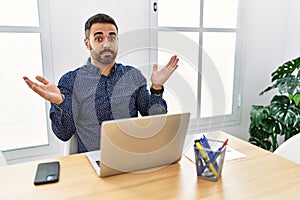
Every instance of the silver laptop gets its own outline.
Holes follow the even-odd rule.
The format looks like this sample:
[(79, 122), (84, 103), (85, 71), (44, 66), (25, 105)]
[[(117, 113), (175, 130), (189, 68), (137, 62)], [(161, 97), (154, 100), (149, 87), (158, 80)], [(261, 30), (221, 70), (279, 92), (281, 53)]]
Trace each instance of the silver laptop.
[(100, 177), (105, 177), (130, 172), (135, 172), (176, 163), (181, 159), (185, 139), (190, 118), (190, 113), (181, 113), (183, 114), (161, 115), (156, 115), (138, 118), (133, 118), (108, 121), (102, 123), (101, 132), (101, 151), (96, 151), (88, 152), (87, 156), (92, 165)]

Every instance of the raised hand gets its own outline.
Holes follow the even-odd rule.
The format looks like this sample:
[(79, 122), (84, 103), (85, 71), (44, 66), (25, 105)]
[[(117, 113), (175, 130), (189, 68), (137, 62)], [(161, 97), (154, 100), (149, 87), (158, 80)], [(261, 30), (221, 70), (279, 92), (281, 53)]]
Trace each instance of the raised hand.
[(176, 69), (177, 69), (178, 65), (179, 58), (175, 55), (171, 57), (169, 61), (162, 69), (158, 71), (158, 65), (156, 64), (153, 65), (153, 69), (151, 77), (152, 87), (155, 89), (161, 89), (162, 86)]
[(58, 104), (62, 103), (63, 99), (62, 95), (58, 87), (55, 85), (51, 83), (44, 78), (40, 76), (36, 76), (36, 80), (43, 84), (40, 84), (36, 83), (30, 80), (28, 77), (24, 76), (23, 78), (27, 85), (35, 92), (45, 99), (53, 103), (58, 105)]

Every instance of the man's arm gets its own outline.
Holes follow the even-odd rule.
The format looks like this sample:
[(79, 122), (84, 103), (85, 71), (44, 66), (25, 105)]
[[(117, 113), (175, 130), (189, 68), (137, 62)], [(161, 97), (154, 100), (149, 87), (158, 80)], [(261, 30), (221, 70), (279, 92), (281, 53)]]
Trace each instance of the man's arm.
[(164, 114), (167, 113), (167, 106), (166, 102), (162, 97), (162, 95), (156, 96), (158, 95), (153, 94), (149, 95), (149, 91), (147, 89), (147, 85), (145, 84), (139, 88), (137, 95), (137, 108), (141, 115), (144, 116), (160, 114)]
[(149, 91), (147, 90), (146, 83), (146, 79), (141, 75), (143, 78), (140, 85), (142, 85), (139, 89), (137, 95), (137, 107), (139, 112), (144, 116), (148, 115), (163, 114), (167, 113), (167, 105), (166, 101), (162, 98), (163, 92), (163, 85), (177, 68), (179, 59), (177, 56), (172, 56), (167, 64), (160, 70), (158, 70), (158, 66), (156, 63), (153, 67), (153, 71), (151, 76), (151, 80), (152, 84), (150, 89), (151, 95), (149, 95)]
[(172, 56), (167, 64), (160, 70), (158, 70), (158, 65), (156, 64), (153, 65), (153, 70), (151, 76), (151, 80), (152, 84), (151, 87), (155, 90), (160, 90), (163, 88), (163, 84), (166, 82), (173, 72), (177, 69), (178, 65), (179, 59), (175, 54), (174, 56)]
[(75, 125), (72, 107), (73, 103), (72, 95), (73, 91), (73, 87), (76, 75), (77, 74), (73, 72), (69, 72), (66, 74), (59, 80), (58, 87), (61, 92), (63, 96), (63, 101), (58, 105), (52, 103), (51, 105), (50, 112), (50, 118), (52, 122), (52, 129), (56, 136), (60, 139), (64, 141), (65, 141), (69, 140), (76, 131), (76, 127)]
[(50, 118), (52, 122), (52, 129), (56, 136), (61, 140), (66, 141), (74, 134), (76, 130), (72, 112), (72, 96), (71, 98), (72, 90), (72, 85), (69, 79), (75, 78), (69, 73), (62, 77), (59, 83), (58, 87), (51, 83), (41, 76), (37, 76), (36, 78), (40, 83), (33, 82), (27, 77), (23, 77), (24, 80), (29, 87), (36, 93), (51, 103), (50, 114)]

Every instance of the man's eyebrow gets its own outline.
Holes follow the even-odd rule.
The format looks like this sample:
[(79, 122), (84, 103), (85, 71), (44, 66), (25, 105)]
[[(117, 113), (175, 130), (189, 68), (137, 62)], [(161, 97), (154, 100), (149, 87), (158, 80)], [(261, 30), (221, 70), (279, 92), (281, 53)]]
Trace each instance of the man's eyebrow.
[(103, 32), (96, 32), (95, 31), (94, 36), (99, 35), (97, 34), (103, 35)]
[[(99, 34), (102, 35), (104, 35), (103, 32), (95, 32), (94, 35), (95, 36)], [(109, 35), (118, 35), (114, 32), (109, 32)]]

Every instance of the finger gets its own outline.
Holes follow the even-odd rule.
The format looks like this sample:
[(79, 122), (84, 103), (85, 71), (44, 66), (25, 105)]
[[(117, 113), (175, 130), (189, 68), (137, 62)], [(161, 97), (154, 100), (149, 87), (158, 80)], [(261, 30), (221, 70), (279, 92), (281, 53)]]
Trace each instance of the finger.
[(24, 76), (23, 79), (26, 83), (28, 86), (28, 82), (30, 82), (30, 79), (28, 77)]
[(170, 65), (171, 61), (173, 57), (174, 56), (172, 56), (166, 65), (166, 66)]
[(172, 57), (169, 64), (169, 67), (173, 67), (178, 63), (179, 59), (176, 55)]
[(31, 81), (27, 76), (23, 76), (23, 80), (26, 82), (27, 81)]
[(179, 59), (177, 56), (175, 57), (174, 58), (172, 64), (175, 65), (178, 63)]
[(153, 66), (153, 72), (157, 72), (158, 70), (158, 66), (159, 65), (155, 64)]
[(171, 64), (169, 66), (170, 69), (176, 69), (178, 66), (179, 58), (175, 58)]
[(27, 85), (36, 93), (45, 99), (50, 101), (48, 96), (46, 92), (44, 91), (43, 86), (31, 81), (28, 77), (24, 76), (23, 78)]
[(175, 67), (169, 68), (169, 70), (168, 71), (170, 75), (177, 69), (178, 65), (173, 66)]
[(31, 89), (39, 95), (44, 98), (48, 100), (46, 96), (46, 94), (44, 90), (36, 84), (32, 85)]
[(46, 85), (47, 84), (49, 84), (49, 81), (48, 81), (44, 78), (40, 76), (36, 76), (36, 79), (40, 82)]
[(174, 57), (173, 55), (165, 66), (167, 67), (167, 66), (171, 65), (171, 64), (175, 58), (176, 56), (174, 54)]
[(23, 78), (27, 85), (31, 88), (35, 85), (37, 86), (37, 84), (33, 82), (27, 77), (24, 76)]

